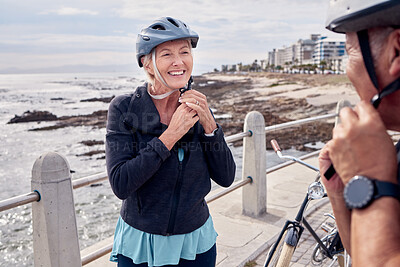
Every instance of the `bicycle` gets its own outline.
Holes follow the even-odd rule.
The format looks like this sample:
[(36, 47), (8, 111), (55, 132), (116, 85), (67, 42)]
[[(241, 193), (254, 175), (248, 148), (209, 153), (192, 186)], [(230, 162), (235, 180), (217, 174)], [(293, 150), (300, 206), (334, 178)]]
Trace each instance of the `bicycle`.
[(325, 193), (323, 185), (320, 182), (320, 176), (319, 169), (299, 159), (292, 156), (283, 156), (277, 140), (271, 140), (271, 144), (275, 152), (281, 159), (290, 160), (301, 164), (317, 172), (317, 176), (314, 182), (310, 184), (309, 188), (297, 214), (293, 221), (289, 220), (286, 221), (276, 241), (269, 252), (264, 265), (266, 267), (288, 267), (290, 263), (299, 240), (305, 228), (308, 230), (317, 243), (317, 245), (314, 249), (316, 254), (317, 263), (321, 262), (326, 258), (332, 259), (332, 265), (338, 260), (340, 267), (345, 267), (344, 261), (337, 259), (345, 252), (337, 230), (328, 237), (321, 239), (312, 228), (303, 215), (310, 201), (327, 197)]
[[(335, 246), (342, 246), (342, 244), (336, 239), (339, 237), (337, 229), (335, 223), (326, 222), (320, 227), (328, 234), (321, 239), (321, 240), (325, 245), (328, 249)], [(318, 243), (314, 247), (311, 257), (311, 261), (314, 266), (319, 266), (323, 264), (327, 258), (327, 255)], [(347, 254), (346, 249), (341, 253), (335, 254), (329, 266), (330, 267), (336, 262), (338, 262), (340, 266), (351, 266), (351, 262), (350, 255)], [(331, 214), (325, 212), (324, 216), (327, 216), (335, 221), (335, 217)], [(343, 247), (336, 248), (337, 252), (338, 251), (343, 249)]]

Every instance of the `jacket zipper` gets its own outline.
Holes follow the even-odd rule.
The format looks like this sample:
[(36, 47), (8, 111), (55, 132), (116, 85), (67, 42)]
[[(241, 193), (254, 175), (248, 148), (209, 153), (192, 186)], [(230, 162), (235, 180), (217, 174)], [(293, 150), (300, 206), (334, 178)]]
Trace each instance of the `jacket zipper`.
[(178, 178), (174, 189), (172, 202), (172, 206), (167, 230), (167, 235), (171, 235), (173, 232), (174, 227), (176, 218), (176, 216), (178, 205), (180, 194), (182, 184), (183, 168), (184, 151), (182, 148), (178, 148), (178, 157), (179, 165)]
[(141, 202), (139, 197), (139, 193), (137, 191), (136, 193), (137, 201), (138, 213), (141, 214), (141, 209), (142, 211), (141, 206)]

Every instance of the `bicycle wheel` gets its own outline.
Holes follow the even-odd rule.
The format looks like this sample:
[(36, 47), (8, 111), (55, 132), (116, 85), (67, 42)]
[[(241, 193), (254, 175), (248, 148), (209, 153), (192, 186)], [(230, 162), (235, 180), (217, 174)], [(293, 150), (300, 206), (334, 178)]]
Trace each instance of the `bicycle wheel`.
[(281, 254), (278, 261), (276, 266), (279, 267), (288, 267), (291, 261), (295, 248), (295, 246), (292, 246), (284, 242)]
[[(311, 261), (314, 266), (318, 266), (322, 264), (327, 257), (326, 253), (323, 250), (319, 244), (316, 244), (313, 250), (311, 258)], [(333, 238), (332, 235), (328, 235), (321, 239), (324, 245), (328, 247), (331, 243)]]
[[(288, 267), (291, 261), (294, 251), (295, 247), (291, 246), (284, 242), (285, 239), (287, 234), (287, 230), (279, 242), (273, 255), (272, 256), (271, 260), (268, 265), (268, 267)], [(270, 255), (271, 251), (269, 251), (267, 259), (271, 256)]]
[[(271, 259), (268, 265), (268, 267), (276, 267), (283, 247), (284, 239), (286, 235), (287, 231), (286, 230), (283, 236), (279, 242), (274, 253), (273, 254)], [(268, 251), (268, 256), (266, 260), (271, 257), (271, 250), (273, 246), (274, 245), (272, 245), (269, 252)], [(264, 267), (266, 263), (265, 261), (264, 265)]]

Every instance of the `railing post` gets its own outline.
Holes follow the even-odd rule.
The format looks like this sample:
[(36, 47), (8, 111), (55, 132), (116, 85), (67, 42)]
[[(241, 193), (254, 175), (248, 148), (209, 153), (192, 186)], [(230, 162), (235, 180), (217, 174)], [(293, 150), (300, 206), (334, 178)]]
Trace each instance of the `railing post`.
[(57, 267), (70, 267), (81, 266), (81, 261), (76, 220), (75, 211), (71, 181), (70, 168), (66, 159), (62, 156), (53, 152), (46, 152), (35, 161), (32, 171), (31, 189), (39, 191), (41, 197), (40, 201), (32, 203), (33, 231), (34, 266)]
[(253, 135), (244, 138), (243, 147), (242, 179), (246, 179), (248, 177), (252, 177), (252, 183), (243, 187), (242, 196), (242, 210), (245, 215), (256, 217), (266, 212), (266, 150), (265, 127), (265, 123), (263, 115), (255, 110), (246, 115), (244, 126), (244, 132), (251, 131)]

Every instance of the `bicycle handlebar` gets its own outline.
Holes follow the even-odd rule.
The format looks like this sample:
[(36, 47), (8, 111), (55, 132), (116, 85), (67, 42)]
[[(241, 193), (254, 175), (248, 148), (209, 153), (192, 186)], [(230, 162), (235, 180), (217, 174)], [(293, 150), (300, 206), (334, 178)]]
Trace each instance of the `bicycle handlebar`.
[(270, 142), (272, 146), (272, 148), (273, 148), (275, 152), (281, 151), (281, 149), (278, 143), (275, 139), (272, 139)]
[[(292, 156), (286, 156), (282, 155), (280, 146), (279, 146), (278, 142), (274, 139), (270, 141), (270, 142), (274, 150), (279, 157), (279, 158), (284, 159), (291, 160), (293, 161), (301, 164), (319, 173), (319, 169), (299, 159)], [(319, 178), (319, 174), (317, 178), (316, 180), (320, 179)]]

